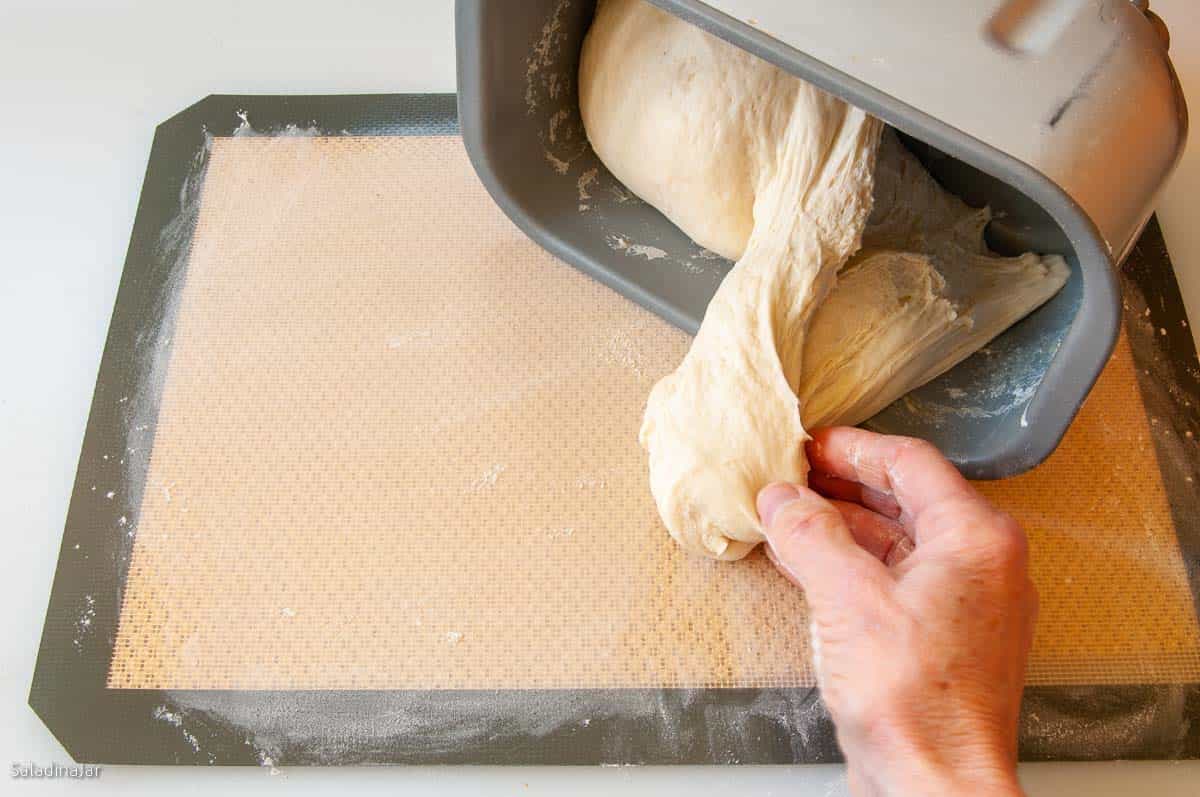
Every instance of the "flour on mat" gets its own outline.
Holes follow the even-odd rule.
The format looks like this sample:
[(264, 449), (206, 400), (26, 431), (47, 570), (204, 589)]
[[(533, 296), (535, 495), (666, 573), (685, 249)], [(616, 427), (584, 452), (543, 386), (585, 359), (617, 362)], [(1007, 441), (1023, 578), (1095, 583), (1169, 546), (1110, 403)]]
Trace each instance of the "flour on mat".
[(499, 464), (495, 464), (490, 467), (479, 477), (471, 483), (470, 490), (474, 492), (480, 492), (491, 489), (495, 487), (500, 477), (507, 469), (506, 465)]
[(640, 380), (646, 378), (646, 356), (641, 347), (641, 343), (649, 333), (648, 323), (643, 320), (614, 331), (608, 338), (602, 355), (605, 362), (622, 366), (631, 372)]
[(397, 349), (404, 348), (411, 345), (428, 343), (432, 341), (433, 337), (432, 331), (428, 330), (416, 330), (411, 332), (394, 335), (388, 338), (387, 345), (389, 349)]
[[(812, 746), (822, 744), (831, 728), (828, 715), (812, 690), (762, 690), (753, 698), (736, 706), (705, 706), (706, 690), (677, 690), (613, 690), (597, 695), (571, 690), (549, 690), (542, 692), (464, 692), (455, 697), (451, 711), (430, 712), (426, 695), (411, 692), (371, 693), (347, 698), (353, 710), (334, 712), (316, 710), (324, 696), (301, 691), (281, 693), (275, 701), (247, 701), (222, 690), (173, 691), (168, 693), (174, 710), (163, 704), (154, 716), (185, 732), (191, 722), (206, 719), (240, 732), (262, 766), (274, 766), (284, 755), (313, 764), (338, 762), (348, 744), (375, 751), (397, 742), (419, 747), (422, 755), (459, 754), (464, 750), (502, 740), (538, 740), (614, 719), (652, 729), (667, 755), (682, 756), (695, 741), (681, 719), (705, 712), (711, 745), (727, 752), (730, 763), (746, 759), (758, 752), (764, 726), (784, 728), (791, 743), (793, 757), (800, 760)], [(603, 764), (628, 760), (624, 737), (604, 731), (598, 755)], [(297, 739), (291, 731), (304, 720), (308, 739)], [(375, 720), (364, 725), (360, 716), (369, 712)]]
[[(321, 130), (316, 126), (315, 122), (306, 127), (301, 127), (295, 124), (289, 124), (281, 128), (268, 131), (259, 130), (253, 127), (249, 119), (248, 113), (244, 110), (239, 109), (235, 113), (240, 121), (238, 127), (233, 131), (232, 136), (240, 138), (255, 137), (315, 137), (323, 134)], [(345, 134), (348, 131), (341, 131)]]
[(75, 624), (75, 629), (76, 633), (73, 640), (73, 644), (77, 651), (82, 650), (84, 639), (91, 633), (96, 613), (96, 605), (94, 597), (89, 594), (84, 596), (83, 609)]
[(200, 752), (200, 743), (196, 736), (184, 726), (184, 720), (181, 714), (171, 711), (166, 705), (160, 705), (155, 708), (152, 713), (153, 718), (179, 729), (183, 737), (194, 751)]

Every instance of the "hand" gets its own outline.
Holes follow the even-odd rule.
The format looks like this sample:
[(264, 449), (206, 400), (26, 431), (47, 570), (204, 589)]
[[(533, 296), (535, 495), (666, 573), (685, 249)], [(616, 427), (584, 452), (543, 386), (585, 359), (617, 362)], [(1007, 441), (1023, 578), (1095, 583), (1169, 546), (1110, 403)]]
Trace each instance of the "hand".
[(811, 616), (813, 656), (818, 685), (835, 722), (840, 746), (846, 756), (852, 790), (858, 795), (1020, 795), (1015, 769), (1018, 712), (1036, 612), (1036, 591), (1027, 574), (1027, 541), (1014, 519), (990, 506), (933, 446), (920, 440), (884, 436), (849, 427), (816, 431), (806, 450), (813, 469), (808, 487), (776, 483), (758, 493), (758, 508), (768, 540), (768, 554), (783, 573), (805, 590)]

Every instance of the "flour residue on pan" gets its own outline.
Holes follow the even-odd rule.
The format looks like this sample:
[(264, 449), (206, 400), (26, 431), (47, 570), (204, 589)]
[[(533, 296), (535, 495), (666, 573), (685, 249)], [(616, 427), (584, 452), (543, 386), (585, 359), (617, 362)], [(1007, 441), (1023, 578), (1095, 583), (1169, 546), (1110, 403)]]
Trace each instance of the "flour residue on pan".
[(572, 0), (562, 0), (556, 6), (542, 28), (539, 37), (534, 43), (526, 62), (526, 83), (525, 100), (528, 113), (532, 114), (540, 107), (543, 93), (553, 100), (562, 95), (564, 87), (561, 73), (550, 69), (555, 66), (566, 37), (562, 21), (563, 12), (570, 6)]
[(641, 257), (651, 261), (668, 257), (668, 253), (661, 248), (649, 245), (632, 243), (626, 238), (618, 234), (609, 234), (606, 239), (609, 247), (615, 251), (621, 252), (629, 256)]
[(581, 213), (590, 209), (588, 202), (592, 197), (590, 190), (593, 185), (597, 182), (599, 171), (598, 167), (592, 167), (581, 174), (576, 183), (579, 204), (578, 208)]
[[(937, 426), (956, 420), (984, 420), (1006, 416), (1027, 405), (1037, 391), (1048, 363), (1059, 346), (1059, 340), (1043, 341), (1040, 345), (1024, 346), (1006, 345), (1002, 338), (978, 351), (973, 357), (983, 357), (990, 365), (978, 371), (983, 377), (964, 387), (957, 385), (939, 387), (938, 381), (901, 398), (898, 403), (905, 413), (927, 425)], [(1028, 424), (1023, 417), (1021, 423)]]
[(613, 178), (607, 189), (617, 204), (645, 204), (643, 200), (627, 188), (619, 181)]
[(572, 6), (572, 0), (560, 0), (547, 18), (526, 59), (525, 86), (526, 114), (539, 117), (537, 133), (543, 149), (543, 158), (556, 174), (566, 175), (574, 162), (588, 150), (587, 141), (575, 96), (574, 54), (566, 51), (567, 35), (563, 17)]
[[(552, 8), (532, 42), (526, 59), (524, 102), (527, 116), (531, 117), (544, 163), (552, 174), (573, 181), (577, 212), (602, 225), (612, 222), (621, 209), (644, 205), (643, 201), (600, 166), (590, 148), (578, 107), (576, 70), (578, 53), (568, 32), (581, 20), (575, 19), (590, 12), (576, 0), (560, 0)], [(624, 234), (607, 235), (606, 243), (610, 248), (627, 256), (652, 261), (667, 261), (679, 267), (681, 279), (700, 275), (718, 283), (725, 271), (724, 260), (688, 241), (682, 250), (675, 246), (668, 248), (631, 240)]]
[(669, 252), (658, 246), (633, 242), (624, 235), (614, 233), (606, 236), (605, 241), (609, 248), (630, 257), (636, 257), (651, 261), (665, 260), (677, 266), (687, 275), (698, 275), (711, 273), (714, 278), (719, 279), (720, 273), (711, 269), (710, 265), (704, 262), (707, 258), (699, 258), (693, 255), (686, 258), (676, 257), (671, 257)]

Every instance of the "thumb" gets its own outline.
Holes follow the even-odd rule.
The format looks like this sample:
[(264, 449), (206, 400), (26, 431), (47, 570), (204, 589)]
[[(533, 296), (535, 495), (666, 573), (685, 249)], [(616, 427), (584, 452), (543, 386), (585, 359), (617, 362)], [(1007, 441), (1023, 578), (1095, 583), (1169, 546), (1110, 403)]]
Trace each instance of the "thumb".
[(881, 588), (892, 578), (883, 564), (855, 542), (840, 512), (830, 503), (807, 487), (785, 483), (773, 483), (760, 491), (757, 498), (757, 507), (770, 550), (777, 567), (803, 588), (812, 608), (843, 606), (856, 603), (865, 591), (873, 587)]

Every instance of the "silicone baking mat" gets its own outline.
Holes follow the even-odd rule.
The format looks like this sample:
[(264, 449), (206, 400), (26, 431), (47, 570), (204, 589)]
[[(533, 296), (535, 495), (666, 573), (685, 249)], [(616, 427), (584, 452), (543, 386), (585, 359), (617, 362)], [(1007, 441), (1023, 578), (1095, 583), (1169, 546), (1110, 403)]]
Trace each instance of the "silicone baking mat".
[[(289, 100), (214, 98), (184, 114), (205, 119), (202, 140), (176, 178), (169, 214), (148, 205), (171, 144), (169, 123), (159, 132), (125, 277), (102, 370), (32, 698), (44, 715), (60, 703), (69, 686), (47, 677), (68, 638), (114, 721), (107, 741), (72, 725), (78, 759), (295, 762), (380, 760), (557, 761), (826, 761), (837, 753), (809, 668), (805, 602), (758, 554), (732, 567), (682, 554), (658, 524), (636, 435), (646, 392), (684, 355), (687, 336), (545, 253), (516, 230), (479, 184), (455, 130), (451, 98), (402, 97)], [(1173, 404), (1155, 409), (1138, 392), (1179, 359), (1162, 347), (1190, 341), (1180, 307), (1155, 309), (1131, 286), (1128, 333), (1060, 448), (1046, 464), (1024, 476), (980, 487), (1028, 528), (1042, 607), (1029, 673), (1023, 747), (1028, 756), (1192, 755), (1186, 729), (1200, 676), (1200, 635), (1189, 573), (1195, 570), (1193, 394), (1172, 378)], [(113, 568), (110, 585), (61, 584), (64, 568)], [(1107, 753), (1079, 743), (1104, 715), (1115, 740)]]

